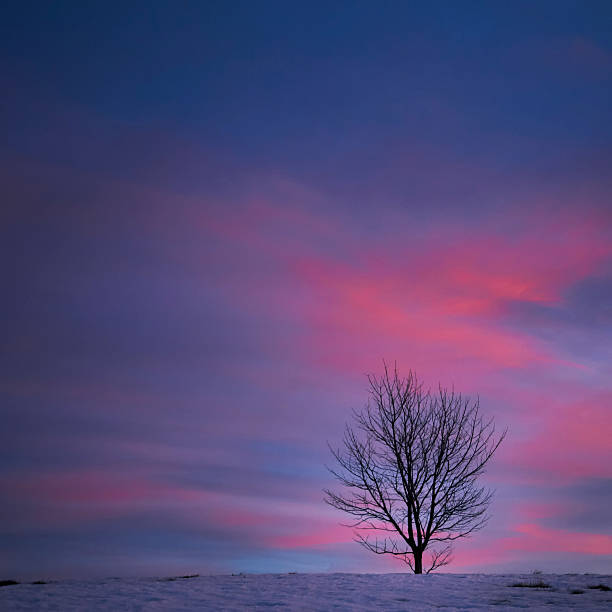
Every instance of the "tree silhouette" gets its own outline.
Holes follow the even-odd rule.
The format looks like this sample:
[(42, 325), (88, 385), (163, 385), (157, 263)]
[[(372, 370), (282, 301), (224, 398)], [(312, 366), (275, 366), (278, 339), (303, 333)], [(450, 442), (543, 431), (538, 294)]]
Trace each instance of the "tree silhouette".
[(345, 488), (338, 493), (325, 489), (326, 503), (351, 515), (354, 520), (350, 526), (356, 529), (356, 541), (374, 553), (392, 555), (405, 561), (416, 574), (423, 573), (423, 556), (426, 550), (429, 556), (427, 573), (450, 562), (453, 541), (466, 536), (481, 528), (488, 520), (487, 511), (493, 493), (476, 482), (507, 433), (496, 436), (493, 420), (485, 420), (481, 414), (478, 400), (473, 401), (439, 386), (437, 393), (425, 392), (412, 370), (405, 379), (399, 377), (397, 368), (390, 374), (386, 365), (383, 377), (368, 376), (370, 400), (363, 410), (354, 412), (355, 427), (346, 426), (342, 449), (330, 449), (338, 465), (330, 471)]

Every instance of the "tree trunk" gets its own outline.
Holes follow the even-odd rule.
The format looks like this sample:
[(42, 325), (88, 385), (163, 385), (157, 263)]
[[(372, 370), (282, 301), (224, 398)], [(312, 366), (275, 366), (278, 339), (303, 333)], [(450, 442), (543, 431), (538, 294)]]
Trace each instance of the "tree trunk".
[(423, 570), (422, 565), (422, 560), (423, 552), (420, 550), (415, 550), (417, 551), (413, 551), (414, 563), (414, 573), (417, 574), (422, 574)]

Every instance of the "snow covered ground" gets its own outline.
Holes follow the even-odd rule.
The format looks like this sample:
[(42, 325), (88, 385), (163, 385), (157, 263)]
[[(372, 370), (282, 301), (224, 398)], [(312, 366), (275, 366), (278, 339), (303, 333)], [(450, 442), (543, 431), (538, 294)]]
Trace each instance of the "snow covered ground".
[[(59, 610), (67, 612), (73, 610), (269, 610), (383, 610), (387, 611), (491, 609), (500, 610), (523, 608), (534, 610), (574, 609), (585, 610), (612, 610), (612, 592), (600, 587), (612, 587), (612, 576), (594, 575), (475, 575), (440, 574), (419, 576), (408, 574), (338, 574), (321, 574), (219, 575), (172, 579), (154, 578), (129, 579), (123, 578), (80, 581), (61, 581), (45, 584), (19, 584), (0, 587), (0, 610)], [(533, 586), (510, 586), (517, 584), (527, 584)], [(549, 585), (537, 587), (533, 584)]]

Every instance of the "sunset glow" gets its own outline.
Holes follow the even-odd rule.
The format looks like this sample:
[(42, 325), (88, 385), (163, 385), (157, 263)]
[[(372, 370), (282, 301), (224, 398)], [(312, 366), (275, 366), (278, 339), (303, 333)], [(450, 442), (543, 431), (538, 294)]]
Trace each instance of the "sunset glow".
[(34, 575), (114, 575), (162, 572), (405, 571), (401, 563), (362, 551), (341, 513), (323, 504), (322, 489), (331, 485), (329, 444), (337, 444), (352, 410), (367, 402), (367, 373), (379, 374), (385, 361), (415, 372), (433, 389), (440, 383), (475, 398), (508, 436), (486, 473), (486, 484), (497, 490), (487, 528), (457, 545), (451, 572), (511, 571), (612, 572), (612, 122), (610, 114), (612, 62), (611, 7), (601, 4), (591, 11), (578, 2), (493, 3), (456, 13), (451, 2), (429, 9), (415, 5), (376, 8), (376, 4), (245, 3), (237, 12), (222, 3), (197, 3), (181, 9), (153, 2), (152, 8), (62, 8), (51, 4), (32, 15), (14, 6), (4, 38), (5, 142), (2, 146), (2, 253), (8, 281), (3, 308), (0, 452), (0, 571)]

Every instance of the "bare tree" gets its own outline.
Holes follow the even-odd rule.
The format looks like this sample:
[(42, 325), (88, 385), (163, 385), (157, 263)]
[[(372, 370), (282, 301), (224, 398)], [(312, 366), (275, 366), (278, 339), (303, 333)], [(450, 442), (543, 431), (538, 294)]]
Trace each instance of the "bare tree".
[(477, 480), (507, 433), (496, 436), (493, 420), (485, 420), (481, 414), (478, 400), (474, 401), (441, 387), (434, 393), (424, 391), (415, 374), (410, 372), (407, 378), (400, 378), (396, 367), (391, 374), (386, 365), (382, 378), (368, 375), (370, 399), (365, 409), (354, 412), (356, 427), (346, 426), (342, 450), (330, 448), (339, 467), (329, 470), (345, 488), (340, 494), (325, 489), (326, 503), (351, 515), (354, 520), (350, 526), (356, 529), (356, 541), (376, 554), (388, 554), (403, 559), (417, 575), (423, 572), (423, 556), (426, 549), (428, 554), (426, 573), (451, 562), (452, 541), (466, 536), (481, 528), (488, 520), (487, 511), (493, 492), (478, 485)]

